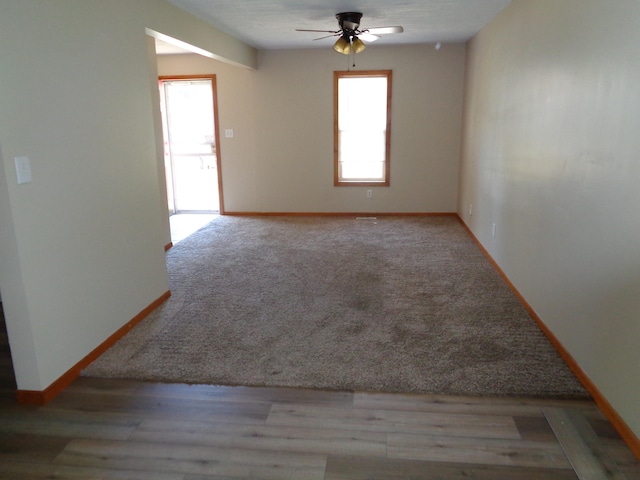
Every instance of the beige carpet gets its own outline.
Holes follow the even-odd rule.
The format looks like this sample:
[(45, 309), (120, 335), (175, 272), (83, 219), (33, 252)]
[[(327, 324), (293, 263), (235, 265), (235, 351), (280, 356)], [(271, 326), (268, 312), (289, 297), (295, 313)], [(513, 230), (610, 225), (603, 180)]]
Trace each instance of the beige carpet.
[(167, 257), (172, 297), (82, 373), (89, 376), (210, 384), (303, 387), (349, 390), (502, 396), (585, 397), (589, 396), (455, 217), (381, 217), (375, 221), (333, 217), (221, 217), (169, 250)]

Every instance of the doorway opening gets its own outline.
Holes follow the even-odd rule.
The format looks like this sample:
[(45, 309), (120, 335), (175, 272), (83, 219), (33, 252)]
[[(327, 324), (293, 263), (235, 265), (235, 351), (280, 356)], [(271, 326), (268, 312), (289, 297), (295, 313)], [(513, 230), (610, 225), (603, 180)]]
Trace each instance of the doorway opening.
[(215, 74), (204, 76), (176, 76), (159, 78), (164, 144), (164, 152), (167, 187), (168, 207), (170, 215), (203, 213), (207, 214), (224, 213), (223, 202), (218, 126), (216, 82)]

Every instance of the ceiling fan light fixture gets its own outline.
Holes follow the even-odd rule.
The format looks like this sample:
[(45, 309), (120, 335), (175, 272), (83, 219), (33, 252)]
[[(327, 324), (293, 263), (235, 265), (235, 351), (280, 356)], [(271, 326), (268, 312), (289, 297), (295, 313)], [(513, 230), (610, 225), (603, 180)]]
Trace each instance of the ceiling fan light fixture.
[(354, 36), (352, 42), (352, 46), (354, 53), (358, 53), (362, 51), (366, 48), (366, 46), (363, 41), (359, 39), (360, 38)]
[(336, 42), (334, 45), (333, 49), (337, 52), (344, 55), (347, 55), (351, 53), (351, 45), (348, 39), (347, 38), (346, 40), (344, 36), (341, 36)]

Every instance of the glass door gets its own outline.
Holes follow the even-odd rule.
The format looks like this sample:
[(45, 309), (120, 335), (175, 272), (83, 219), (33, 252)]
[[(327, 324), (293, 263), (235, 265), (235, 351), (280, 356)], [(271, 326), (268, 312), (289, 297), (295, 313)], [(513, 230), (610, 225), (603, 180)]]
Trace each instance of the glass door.
[(213, 79), (160, 80), (160, 86), (163, 120), (166, 171), (169, 205), (169, 212), (174, 213), (219, 212), (220, 207), (218, 159), (217, 155), (214, 88)]

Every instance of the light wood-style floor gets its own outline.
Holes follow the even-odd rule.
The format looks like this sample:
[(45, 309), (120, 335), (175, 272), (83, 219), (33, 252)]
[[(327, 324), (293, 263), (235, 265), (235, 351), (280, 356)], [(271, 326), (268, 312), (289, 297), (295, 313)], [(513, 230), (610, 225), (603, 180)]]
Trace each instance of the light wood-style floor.
[(172, 385), (129, 381), (80, 378), (45, 407), (20, 406), (14, 401), (15, 390), (6, 338), (0, 329), (0, 479), (151, 479), (155, 480), (256, 479), (414, 479), (617, 479), (640, 480), (640, 464), (592, 402), (481, 398), (456, 398), (435, 396), (333, 392), (288, 389)]

